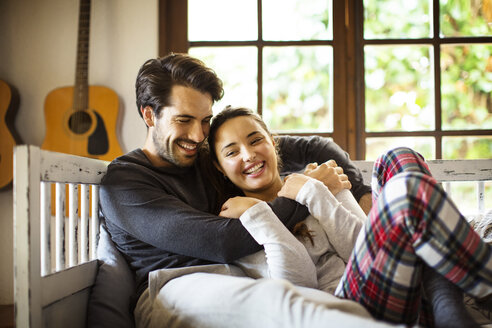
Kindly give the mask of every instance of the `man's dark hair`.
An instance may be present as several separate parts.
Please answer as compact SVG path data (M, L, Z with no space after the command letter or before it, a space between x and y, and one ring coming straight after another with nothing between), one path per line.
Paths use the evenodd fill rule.
M169 99L172 87L175 85L179 85L192 88L204 93L209 93L214 102L220 100L223 95L223 84L214 71L197 58L192 57L187 54L172 53L167 56L155 59L149 59L142 65L138 73L135 86L136 90L136 102L139 115L142 116L140 109L149 106L153 109L155 115L158 117L162 108L169 105Z

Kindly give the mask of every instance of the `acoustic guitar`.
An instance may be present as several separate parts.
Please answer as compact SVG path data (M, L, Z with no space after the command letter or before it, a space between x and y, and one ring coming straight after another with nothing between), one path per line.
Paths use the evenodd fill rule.
M18 107L18 95L15 89L10 87L6 82L0 80L0 117L2 118L0 121L0 189L10 186L13 178L13 147L21 141L14 129L14 117Z
M114 91L109 88L101 86L88 86L88 77L89 37L91 4L90 0L81 0L80 5L75 87L61 87L50 92L45 99L46 134L41 148L55 151L106 160L111 160L123 153L116 137L116 126L119 104L118 97Z

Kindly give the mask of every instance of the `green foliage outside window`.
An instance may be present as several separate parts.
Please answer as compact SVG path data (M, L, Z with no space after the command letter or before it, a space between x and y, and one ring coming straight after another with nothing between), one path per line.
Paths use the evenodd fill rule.
M441 130L492 129L492 43L478 44L442 44L439 49L440 53L440 83L441 99L434 100L433 47L424 45L399 45L376 46L368 45L364 46L365 66L365 103L366 131L372 132L395 131L431 131L435 129L434 103L440 100L442 116ZM364 0L364 38L369 39L395 39L432 38L432 0ZM437 34L442 37L475 37L492 35L492 0L440 0L440 30ZM443 158L492 158L492 139L487 137L468 137L459 139L443 138Z
M440 0L440 16L441 35L448 37L453 36L488 36L492 35L492 1L488 0Z
M332 91L333 68L332 57L332 47L266 47L263 54L264 58L263 90L264 94L263 117L273 131L294 132L314 131L331 132L333 128Z
M366 131L376 132L393 131L418 131L434 129L434 106L432 65L431 67L432 49L427 46L365 46L365 105Z
M492 44L477 44L473 45L445 45L441 46L441 89L442 97L443 129L451 130L460 129L492 129Z

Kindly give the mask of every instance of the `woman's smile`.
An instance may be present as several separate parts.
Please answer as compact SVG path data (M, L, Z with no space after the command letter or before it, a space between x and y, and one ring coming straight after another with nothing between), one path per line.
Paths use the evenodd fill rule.
M247 166L243 172L247 175L251 177L255 177L261 175L264 171L265 167L265 163L266 162L263 161L253 164Z

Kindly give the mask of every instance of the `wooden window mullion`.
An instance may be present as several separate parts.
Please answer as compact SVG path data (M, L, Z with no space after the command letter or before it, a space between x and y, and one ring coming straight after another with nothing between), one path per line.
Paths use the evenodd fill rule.
M262 93L263 85L263 54L262 19L262 0L257 0L258 24L257 57L258 55L257 62L257 98L257 108L258 114L262 116L263 112L263 91Z
M442 129L441 84L440 50L440 15L439 0L433 0L433 50L434 72L434 95L435 117L435 148L436 152L435 157L437 159L442 159L442 136L440 133Z
M354 53L355 59L354 63L355 73L355 79L354 86L355 90L356 120L356 136L357 142L356 159L365 159L366 146L365 111L365 97L364 62L364 45L363 28L364 12L363 1L352 0L354 11L354 18L353 22L354 30L353 34L354 46Z
M188 52L189 47L188 36L188 0L159 0L158 5L158 26L159 30L158 37L158 56L165 56L171 52L184 53Z
M333 1L333 81L333 139L340 147L348 151L348 140L347 133L350 113L347 106L347 91L346 87L347 83L346 74L346 37L346 1Z

